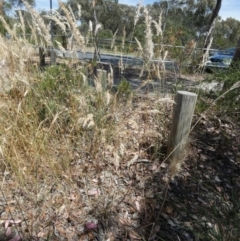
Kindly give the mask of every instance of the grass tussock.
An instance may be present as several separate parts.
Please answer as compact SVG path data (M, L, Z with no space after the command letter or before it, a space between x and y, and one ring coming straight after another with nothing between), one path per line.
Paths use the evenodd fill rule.
M51 233L64 231L60 228L66 225L62 219L61 224L56 222L64 212L67 217L76 219L79 228L78 235L85 232L85 223L99 220L108 216L112 218L121 202L122 197L127 193L127 187L121 187L121 183L127 169L131 169L139 159L148 159L155 160L159 155L159 151L164 141L163 131L168 123L165 118L168 104L156 98L151 99L135 96L123 80L115 92L103 85L100 79L95 78L94 85L89 84L86 77L86 67L80 65L74 68L68 64L64 64L48 67L42 72L36 64L30 64L29 60L34 51L31 45L22 39L16 39L6 40L1 36L0 53L3 60L1 64L4 71L1 78L0 132L1 168L4 178L1 184L1 188L5 198L4 202L8 203L13 193L17 204L6 209L1 218L21 220L21 226L11 233L22 233L24 239L29 240L37 237L46 240Z

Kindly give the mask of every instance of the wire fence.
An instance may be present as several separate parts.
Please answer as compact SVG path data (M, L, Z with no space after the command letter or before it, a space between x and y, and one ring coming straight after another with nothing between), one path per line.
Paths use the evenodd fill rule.
M150 62L152 64L162 63L166 66L177 66L178 71L194 71L201 65L205 65L208 61L208 57L203 61L203 54L207 49L208 53L208 56L217 55L229 55L233 56L236 48L231 48L224 50L199 48L194 45L188 45L184 46L167 44L154 44L154 55ZM131 41L127 40L123 41L119 39L105 39L101 38L97 40L98 45L98 49L100 56L97 60L102 62L106 62L117 65L121 62L125 65L134 66L144 66L144 57L141 49L136 41ZM45 56L51 57L52 49L57 57L62 58L69 58L93 60L96 52L96 41L92 38L85 38L86 48L82 49L72 37L71 42L67 36L59 35L53 35L53 46L45 46ZM31 34L26 34L24 37L37 48L40 46L35 44ZM64 51L60 50L55 40L61 43L65 49ZM11 37L5 36L9 39Z

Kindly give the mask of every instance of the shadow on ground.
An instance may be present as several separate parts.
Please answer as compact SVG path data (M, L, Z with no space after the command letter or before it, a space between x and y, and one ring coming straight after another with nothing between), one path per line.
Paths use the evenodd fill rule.
M197 127L191 135L191 142L188 148L188 153L182 170L176 178L170 182L167 192L164 183L164 175L161 171L154 174L145 184L145 194L151 193L150 196L145 195L144 206L144 212L142 212L140 217L141 227L139 232L140 236L144 236L143 240L164 240L168 241L179 240L183 241L234 240L239 240L240 234L240 205L239 201L240 191L240 165L239 126L231 122L217 118L210 120L204 120Z

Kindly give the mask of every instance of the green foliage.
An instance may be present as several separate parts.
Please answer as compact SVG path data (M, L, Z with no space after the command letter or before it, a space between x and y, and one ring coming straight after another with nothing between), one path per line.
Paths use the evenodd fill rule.
M2 22L0 20L0 35L1 33L4 37L7 32ZM11 19L12 18L5 16L4 16L4 18L8 25L9 23L10 25Z
M5 29L1 21L0 24L0 33L3 35L5 35Z
M142 43L144 41L145 37L145 25L144 23L141 23L137 24L137 25L134 32L134 38L135 36L138 40L138 41Z
M113 36L113 34L111 30L109 29L100 29L100 31L98 33L98 37L100 38L109 39L107 38L112 38Z
M236 90L233 90L222 99L218 105L218 107L221 112L222 113L226 114L229 116L233 117L237 117L239 121L240 102L240 100L239 89L234 89Z
M13 7L18 7L23 5L23 1L21 0L8 0L8 3ZM26 0L26 2L32 6L35 6L35 0Z
M223 48L221 49L227 48L231 46L235 46L239 38L240 34L240 21L237 20L232 18L228 18L225 20L218 21L217 20L216 25L214 32L214 40L213 44L214 48Z
M71 69L67 67L52 66L48 68L44 74L44 77L43 82L42 80L39 84L40 93L41 91L47 98L51 98L55 97L59 99L60 102L65 101L66 96L67 98L67 93L68 89L72 87L72 78L75 82L75 78L73 78L71 71Z
M197 42L199 47L203 46L210 19L215 5L216 0L182 1L179 0L175 1L162 1L147 5L151 18L158 22L160 13L162 11L162 17L163 43L171 45L186 45L189 41L194 40ZM124 4L119 4L117 1L103 0L97 2L95 7L97 18L103 28L99 32L99 38L112 38L113 34L118 30L117 37L122 39L123 28L126 32L126 39L135 37L143 44L145 27L144 18L141 11L133 34L134 22L136 15L137 6L131 6ZM214 34L213 48L223 48L230 47L235 45L237 36L239 36L239 26L240 22L231 18L222 21L219 17L216 22L216 27ZM94 22L94 18L92 2L87 0L68 0L67 2L72 8L76 19L81 21L80 31L83 35L87 37L89 20L90 21ZM82 10L80 20L77 13L78 9L77 4L80 4ZM154 31L153 42L158 43L156 35ZM55 25L54 27L54 34L59 34Z
M83 78L81 74L76 72L67 66L52 66L47 68L41 81L35 84L34 88L34 92L30 96L34 109L38 111L39 122L46 120L47 123L50 123L53 119L55 115L74 105L73 101L71 97L71 92L75 90L83 88Z
M89 25L85 22L81 23L81 24L79 28L80 32L84 35L82 36L87 36L89 29Z
M213 68L212 72L213 72L211 76L210 74L206 80L208 82L210 82L214 80L220 83L224 83L223 92L224 92L229 89L238 81L239 81L240 77L240 69L236 66L234 67L232 67L226 70L220 70L216 69L215 71Z
M119 27L120 20L121 16L121 12L119 10L118 5L116 1L106 0L100 0L102 1L97 1L95 6L96 10L96 16L98 20L102 25L104 29L109 29L113 32L115 32ZM79 20L83 23L89 23L89 20L90 21L94 22L94 18L93 7L92 1L84 0L68 0L67 4L69 4L73 10L75 14L76 17L78 9L77 4L80 4L82 9L81 14L81 16Z
M130 96L132 92L131 87L129 81L128 81L124 78L123 77L117 87L117 94L118 98L121 98L126 99Z
M199 114L200 114L207 110L213 101L213 100L208 98L203 92L199 93L198 92L199 99L198 97L195 109L195 112Z
M210 93L210 97L215 99L216 98L222 96L216 103L216 109L217 107L219 113L222 114L226 114L230 116L237 116L240 110L240 95L239 88L230 90L233 85L240 80L240 68L236 67L232 67L227 70L223 71L214 71L211 76L206 79L206 81L210 82L212 81L216 81L223 84L223 88L221 92L217 93ZM202 102L202 107L205 108L204 105ZM224 93L227 92L226 94Z

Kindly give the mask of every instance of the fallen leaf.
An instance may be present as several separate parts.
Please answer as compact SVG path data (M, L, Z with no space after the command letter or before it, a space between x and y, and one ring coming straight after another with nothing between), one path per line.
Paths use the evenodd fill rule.
M169 224L173 227L177 226L176 225L173 221L169 219L168 221L167 219L168 224Z
M6 229L5 227L6 231L5 232L6 236L10 236L12 234L12 230L11 227L7 227Z
M170 206L166 206L165 211L164 209L165 213L166 213L170 215L170 217L173 213L173 208Z
M222 188L218 186L215 186L218 191L221 192L222 190Z
M7 206L5 211L11 213L13 213L15 209L15 206Z
M155 164L154 164L150 166L149 169L149 170L154 171L159 167Z
M137 233L132 231L131 232L130 230L129 235L132 239L139 239L139 240L143 238Z
M88 190L88 194L89 196L100 195L100 190L95 188L94 188L90 190Z
M13 233L12 232L11 228L12 224L17 224L23 222L19 219L17 220L4 220L4 224L6 235L9 236Z
M206 155L202 154L200 154L200 159L204 161L208 159L208 157Z
M9 240L7 241L19 241L23 239L19 236L21 235L16 234L18 235L16 235L12 238Z
M126 225L127 226L131 224L129 220L121 217L119 217L118 220L121 225Z
M88 232L88 238L86 240L90 241L94 241L95 239L94 234L92 232Z
M80 237L79 241L83 241L88 240L88 235L86 234L82 234Z
M213 137L212 140L214 141L221 140L223 138L220 136L215 136L217 137Z
M201 202L202 204L207 205L208 205L204 200L198 197L197 200Z
M72 241L75 234L75 232L73 231L72 232L68 232L67 231L66 236L69 241Z
M167 166L169 165L164 162L160 164L160 167L165 169L165 168L169 167Z
M226 184L226 187L230 189L233 189L233 187L228 184Z
M184 233L184 235L187 240L188 241L193 241L193 240L188 233Z
M216 175L214 180L217 182L221 182L221 181L218 176L217 177Z
M191 222L185 222L183 223L185 227L186 226L188 229L193 230L193 228Z
M41 231L41 233L40 231L37 235L38 238L41 238L45 236L45 233Z
M212 228L213 226L213 224L209 222L206 223L208 227Z
M160 226L159 225L155 225L154 230L155 232L159 232L160 230Z
M134 164L138 159L138 155L136 153L134 156L127 164L128 167Z
M66 234L66 232L64 228L60 226L56 226L57 231L59 232L60 236L64 237Z
M145 197L148 198L154 198L154 194L152 190L148 190L145 194Z
M87 230L92 230L97 228L98 227L96 223L92 222L88 222L90 223L86 223L85 226Z
M77 200L76 199L76 194L74 194L72 193L69 198L71 201Z
M64 211L66 206L64 205L63 205L58 209L58 213L57 211L58 215L61 215Z
M137 211L140 211L140 205L138 201L135 201L135 204Z

